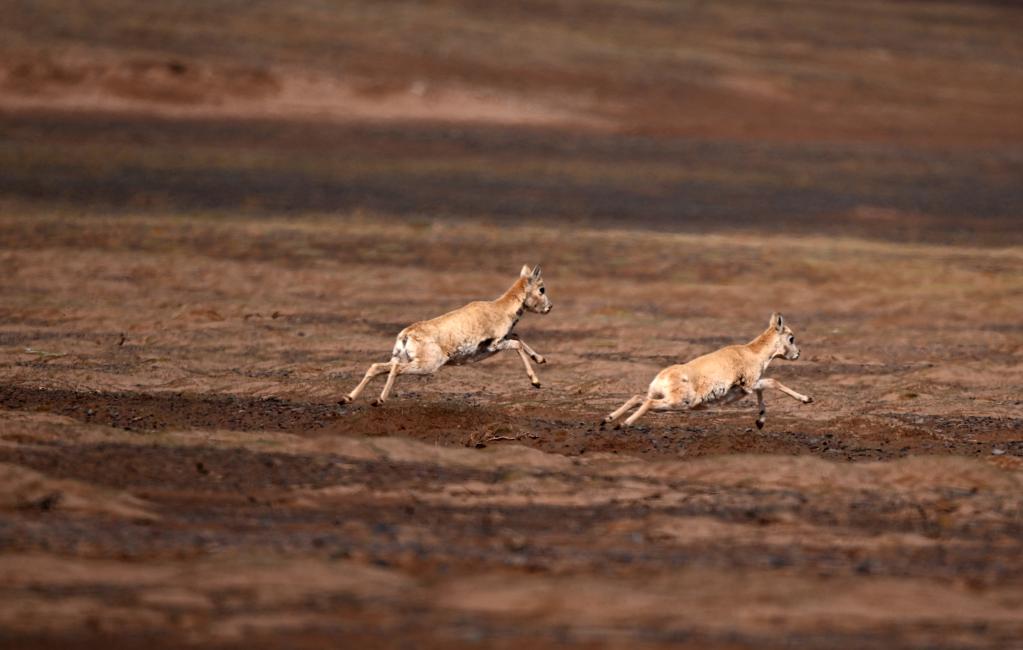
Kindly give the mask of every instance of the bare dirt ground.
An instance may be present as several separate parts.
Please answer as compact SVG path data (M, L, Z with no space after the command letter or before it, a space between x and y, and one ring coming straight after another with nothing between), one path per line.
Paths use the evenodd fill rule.
M1020 250L873 243L856 240L701 235L348 219L204 220L163 217L57 219L8 215L0 222L3 274L0 461L3 479L0 621L10 643L157 645L366 645L519 645L762 647L1005 647L1023 634L1023 457L1021 304L1023 255ZM371 361L385 359L394 335L406 322L501 292L517 273L504 260L527 261L542 250L554 311L522 321L520 335L549 358L536 391L512 355L399 382L395 399L383 407L335 405ZM797 363L776 362L770 374L815 397L810 407L771 394L767 427L756 431L752 404L686 415L653 415L628 432L598 430L597 419L648 382L659 366L759 333L773 307L787 312L805 353Z
M476 2L261 2L4 2L0 30L0 646L51 648L423 647L1023 648L1023 185L1023 10L1008 2ZM534 390L514 355L398 382L391 402L336 404L409 322L502 293L523 265L540 262L555 308L548 316L527 315L516 331L549 360ZM690 414L650 414L629 432L599 430L598 419L645 386L660 367L757 335L774 309L787 315L804 353L799 362L775 362L768 374L816 398L811 406L768 394L768 425L758 432L751 402Z

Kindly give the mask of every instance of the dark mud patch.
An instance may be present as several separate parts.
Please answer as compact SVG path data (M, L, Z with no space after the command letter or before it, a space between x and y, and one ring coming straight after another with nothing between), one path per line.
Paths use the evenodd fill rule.
M10 143L11 163L0 168L0 194L11 200L125 213L158 210L192 213L223 211L258 215L365 211L413 219L425 214L465 218L487 216L505 223L562 223L693 232L752 232L778 234L822 234L947 243L969 241L999 246L1020 241L1014 210L1023 198L1016 182L1021 164L1013 149L924 151L886 145L748 142L559 132L551 129L429 125L349 126L326 123L259 120L179 120L141 117L43 113L4 116L4 134ZM503 160L516 160L515 171L495 174L481 170L480 160L492 160L497 150ZM201 154L209 147L236 154L231 165L211 165ZM76 155L40 158L40 149L51 144L60 152L70 140ZM171 168L159 163L160 154L193 157ZM115 164L94 165L96 160L109 161L109 141L120 142ZM246 167L254 143L266 164ZM901 215L897 218L863 218L862 212ZM371 172L351 169L350 160L361 160ZM31 168L17 163L19 153L34 161ZM367 258L352 247L348 254ZM447 161L439 172L434 161Z
M372 463L335 456L315 459L292 454L206 447L175 447L171 453L166 445L110 444L34 446L29 448L0 449L0 462L14 463L37 470L51 477L76 479L118 489L136 489L147 486L158 491L248 492L296 488L314 488L342 484L359 484L375 489L388 489L397 482L412 488L420 481L427 483L441 479L436 466L402 462ZM445 467L442 474L446 480L495 480L495 473Z
M190 557L217 551L289 553L328 559L355 559L380 566L396 566L415 574L470 574L478 570L524 570L551 574L644 575L687 568L803 571L829 577L865 575L954 579L966 572L989 585L1023 578L1023 555L995 551L1020 543L1022 503L1011 493L947 488L908 492L867 489L842 491L696 483L630 476L596 477L570 471L496 472L416 463L253 452L240 449L138 446L100 443L95 445L56 445L46 448L3 450L0 459L59 477L74 478L142 495L160 513L159 525L129 521L115 527L102 517L0 513L3 548L9 551L81 552L127 558ZM581 495L572 505L513 502L518 488L534 481L556 481ZM469 481L506 495L488 503L454 496L449 488ZM621 490L622 499L590 503L584 493L596 489ZM643 498L626 497L628 487L639 482L654 489ZM914 535L913 545L881 543L883 535ZM321 495L316 488L351 488ZM968 514L977 510L988 514L980 520ZM714 534L693 534L708 526Z
M488 403L475 393L444 396L442 401L425 402L412 391L377 408L362 402L342 406L328 403L181 393L118 393L39 389L17 386L0 386L0 406L11 410L52 413L87 423L113 427L143 435L170 430L214 430L286 432L303 436L403 436L428 443L454 447L483 447L502 444L520 444L546 452L572 456L596 452L654 457L687 458L731 454L766 454L813 455L835 461L889 460L919 454L989 457L995 445L999 454L1023 456L1023 421L1015 418L915 416L895 414L869 418L847 417L812 425L791 417L770 416L764 431L753 428L754 409L732 409L674 414L653 414L636 426L625 430L601 429L593 413L580 413L556 406L536 406L523 415Z
M81 392L66 390L45 390L7 386L0 389L0 405L13 410L45 412L71 417L80 421L140 432L201 429L301 432L315 431L324 428L327 422L340 414L336 405L292 402L273 398L260 399L218 395L211 395Z

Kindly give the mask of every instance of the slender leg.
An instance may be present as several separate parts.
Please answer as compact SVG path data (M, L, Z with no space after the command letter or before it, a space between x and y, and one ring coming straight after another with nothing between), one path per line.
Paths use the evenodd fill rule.
M348 394L342 397L339 401L340 404L346 404L351 402L358 397L373 378L388 371L391 366L391 362L386 363L375 363L370 366L361 382Z
M526 372L530 379L532 385L537 388L541 388L541 383L535 374L529 362L529 357L525 351L520 347L517 351L525 367Z
M541 365L547 362L543 356L535 352L526 342L521 340L518 335L513 333L507 336L505 340L515 340L519 342L522 348L534 362Z
M386 401L395 381L397 375L401 374L402 370L408 364L403 364L399 365L397 359L393 359L390 363L390 370L384 387L379 397L372 401L372 405L377 406L381 405Z
M766 408L763 396L763 389L757 389L756 391L759 413L756 423L757 428L762 429L765 423L766 415Z
M723 405L730 404L743 398L752 393L754 390L739 386L734 386L717 405Z
M529 357L524 349L525 345L521 341L516 338L507 339L506 338L493 345L489 349L493 351L516 350L523 362L527 374L533 386L537 388L541 388L541 383L535 374L529 362Z
M624 426L631 426L651 408L655 400L650 398L646 398L637 410L628 418L623 422Z
M645 397L644 395L637 394L630 398L620 407L611 413L602 420L601 426L614 422L629 410L644 401Z
M808 404L813 402L813 398L797 392L785 386L776 380L769 378L762 378L753 385L753 390L762 390L765 388L772 388L778 390L803 403Z

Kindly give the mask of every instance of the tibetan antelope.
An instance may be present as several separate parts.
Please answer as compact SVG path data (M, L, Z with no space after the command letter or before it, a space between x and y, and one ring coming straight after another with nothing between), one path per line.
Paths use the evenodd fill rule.
M626 412L638 405L638 409L624 421L624 425L630 426L651 409L657 411L702 409L713 403L728 404L756 392L760 414L755 422L758 428L764 427L766 412L763 391L768 388L776 389L806 404L812 403L813 399L790 389L774 379L762 377L770 362L779 356L791 361L798 359L800 353L791 330L785 323L781 314L776 313L771 316L768 328L748 344L725 347L684 364L670 366L661 371L650 384L646 395L635 395L601 421L601 426L618 421ZM614 428L620 428L622 423L617 423Z
M504 350L514 350L519 354L532 385L538 389L541 385L530 364L530 359L539 364L546 364L546 359L534 351L512 331L525 310L545 315L551 311L552 305L546 292L539 265L531 270L523 265L519 278L502 296L492 301L476 301L434 319L414 323L399 333L389 362L372 364L359 384L348 394L341 398L340 404L349 403L356 399L374 377L387 373L387 379L381 395L371 403L377 406L385 402L397 376L405 374L431 375L445 365L457 365L482 360Z

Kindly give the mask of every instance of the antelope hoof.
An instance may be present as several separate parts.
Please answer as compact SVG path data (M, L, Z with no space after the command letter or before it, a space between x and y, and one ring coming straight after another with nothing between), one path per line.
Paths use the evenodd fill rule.
M808 396L802 401L806 404L810 404L814 402L814 400L813 398Z
M372 399L371 405L377 407L375 406L380 406L384 404L384 400L378 397L373 400Z
M346 395L339 399L337 403L340 405L350 404L353 400L352 396Z
M532 386L538 389L541 388L541 384L539 380L532 380L531 382Z
M624 428L622 422L616 422L613 428L615 430L620 430Z
M758 430L763 429L765 423L764 420L757 419L756 423L756 427L757 425Z
M541 355L536 355L532 358L537 364L542 365L547 363L547 362L546 358Z

